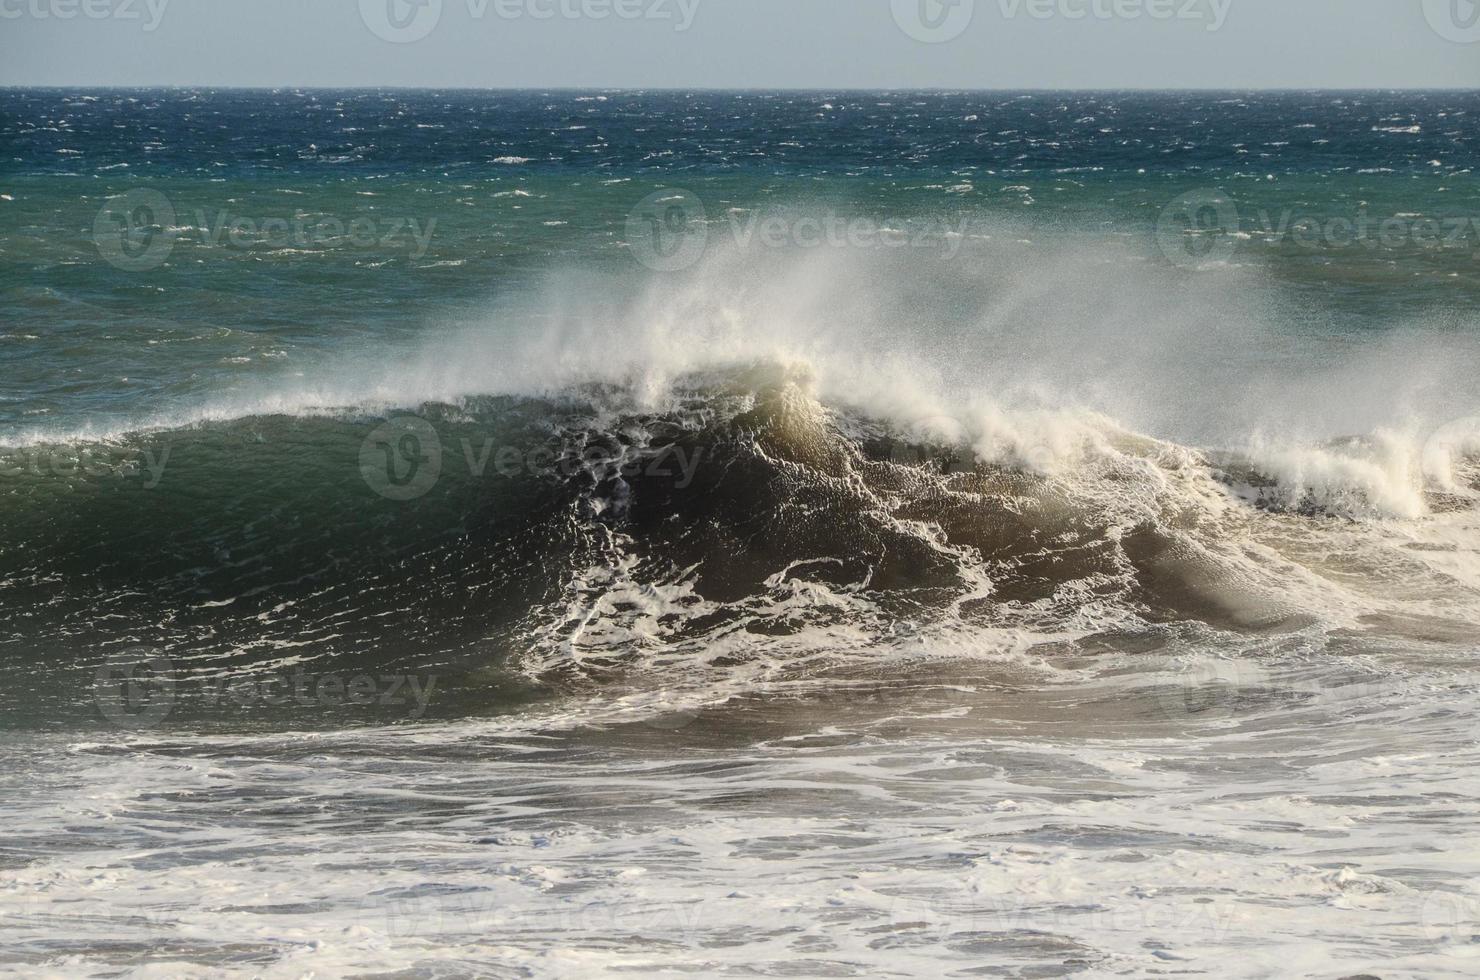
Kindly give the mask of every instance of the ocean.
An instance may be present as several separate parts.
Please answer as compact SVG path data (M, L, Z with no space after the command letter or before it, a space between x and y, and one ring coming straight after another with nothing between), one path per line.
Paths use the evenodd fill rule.
M1468 976L1480 969L1480 242L1480 92L829 92L10 90L0 92L0 973L18 976L753 977Z

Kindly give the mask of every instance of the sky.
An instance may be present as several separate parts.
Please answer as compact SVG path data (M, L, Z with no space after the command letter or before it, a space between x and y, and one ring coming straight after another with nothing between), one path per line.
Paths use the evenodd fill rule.
M179 85L294 87L984 88L1321 88L1480 87L1480 0L456 0L0 0L0 85L108 86Z

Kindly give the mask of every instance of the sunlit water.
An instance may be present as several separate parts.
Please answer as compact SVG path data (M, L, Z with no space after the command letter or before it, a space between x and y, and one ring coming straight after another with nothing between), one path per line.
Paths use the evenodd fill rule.
M23 976L1383 976L1472 975L1480 965L1476 827L1480 562L1475 94L1202 95L0 92L9 175L0 180L0 705L0 969Z

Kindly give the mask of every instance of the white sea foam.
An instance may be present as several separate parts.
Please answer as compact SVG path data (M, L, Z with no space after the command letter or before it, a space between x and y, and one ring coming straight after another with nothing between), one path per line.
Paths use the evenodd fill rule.
M7 444L113 438L137 429L163 429L253 415L380 411L496 394L558 395L593 381L622 387L637 406L659 407L682 378L760 363L788 366L820 400L909 425L949 417L982 457L1060 474L1097 445L1136 433L1192 449L1238 452L1295 498L1313 497L1356 515L1414 518L1426 514L1425 489L1459 490L1453 471L1474 444L1435 435L1462 431L1480 409L1471 380L1480 373L1480 350L1452 333L1438 334L1408 324L1360 344L1317 326L1285 327L1258 270L1226 270L1189 278L1142 263L1125 264L1117 247L1071 238L1018 249L978 242L952 263L834 248L797 254L718 249L687 274L655 276L644 287L574 272L553 275L543 293L492 313L486 323L433 329L418 349L334 358L290 378L149 417L107 420L67 430L29 429L8 435Z
M923 670L875 706L878 685L782 688L724 705L659 695L550 709L510 719L340 733L158 737L68 743L52 735L10 743L47 767L2 775L9 839L38 856L0 882L0 935L16 976L104 973L289 976L397 971L515 973L568 978L678 970L708 975L764 970L811 977L886 968L897 976L932 977L988 966L1006 973L1075 970L1090 974L1469 976L1480 901L1470 884L1480 869L1464 830L1477 817L1476 751L1463 726L1477 722L1476 677L1453 667L1347 673L1286 654L1230 674L1211 659L1128 657L1055 681L934 676ZM84 824L90 834L55 850L56 828Z

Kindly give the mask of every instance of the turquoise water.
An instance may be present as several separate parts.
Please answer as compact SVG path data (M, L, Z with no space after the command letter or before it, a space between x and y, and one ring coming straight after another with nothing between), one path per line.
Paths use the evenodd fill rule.
M776 568L740 559L750 522L776 519L767 465L733 443L763 418L788 440L844 440L843 452L940 465L935 442L961 443L945 473L982 459L1053 479L1087 476L1084 439L1110 424L1199 453L1261 507L1411 518L1431 509L1434 433L1465 428L1472 404L1480 214L1470 168L1477 131L1474 93L1243 94L5 91L4 130L11 147L0 251L7 301L0 402L9 657L86 667L116 649L180 649L207 669L366 661L443 669L451 712L522 703L532 649L566 642L558 608L611 533L637 535L660 581L683 552L730 604L752 594ZM842 580L880 573L879 556L832 554L850 518L827 508L797 547L779 547L776 562L843 561ZM1126 554L1046 577L1027 597L1132 567L1131 607L1159 561ZM48 714L76 700L70 673L31 676ZM999 594L1027 539L973 544L1006 564L987 576ZM951 561L946 590L908 616L926 616L982 573ZM665 531L673 507L709 528L703 548ZM743 470L746 494L716 510L712 482ZM828 433L809 433L791 393L834 415ZM642 471L677 446L684 485ZM912 564L883 595L909 596L933 575ZM1164 613L1220 620L1199 586L1197 608Z
M1314 304L1340 312L1347 330L1380 329L1416 312L1473 311L1480 230L1473 226L1474 93L1354 93L1349 95L735 94L128 91L81 93L8 89L0 116L8 150L0 259L7 299L7 371L0 390L0 430L19 440L36 431L101 426L286 376L347 349L401 349L441 322L477 318L563 269L600 269L629 280L647 270L631 261L628 214L652 191L673 185L696 194L721 241L733 240L727 210L766 214L781 209L928 227L970 223L1032 228L1021 237L1088 232L1155 259L1154 231L1166 207L1187 191L1223 190L1254 237L1239 252ZM111 197L142 189L165 194L179 228L163 262L134 273L104 261L97 220ZM1406 225L1396 244L1328 244L1324 224L1364 217ZM1423 217L1445 221L1441 244L1425 245L1412 230ZM1277 231L1304 218L1322 223L1312 245Z
M0 969L78 974L699 975L1470 975L1474 972L1480 602L1480 207L1477 93L819 93L0 90L0 773Z

